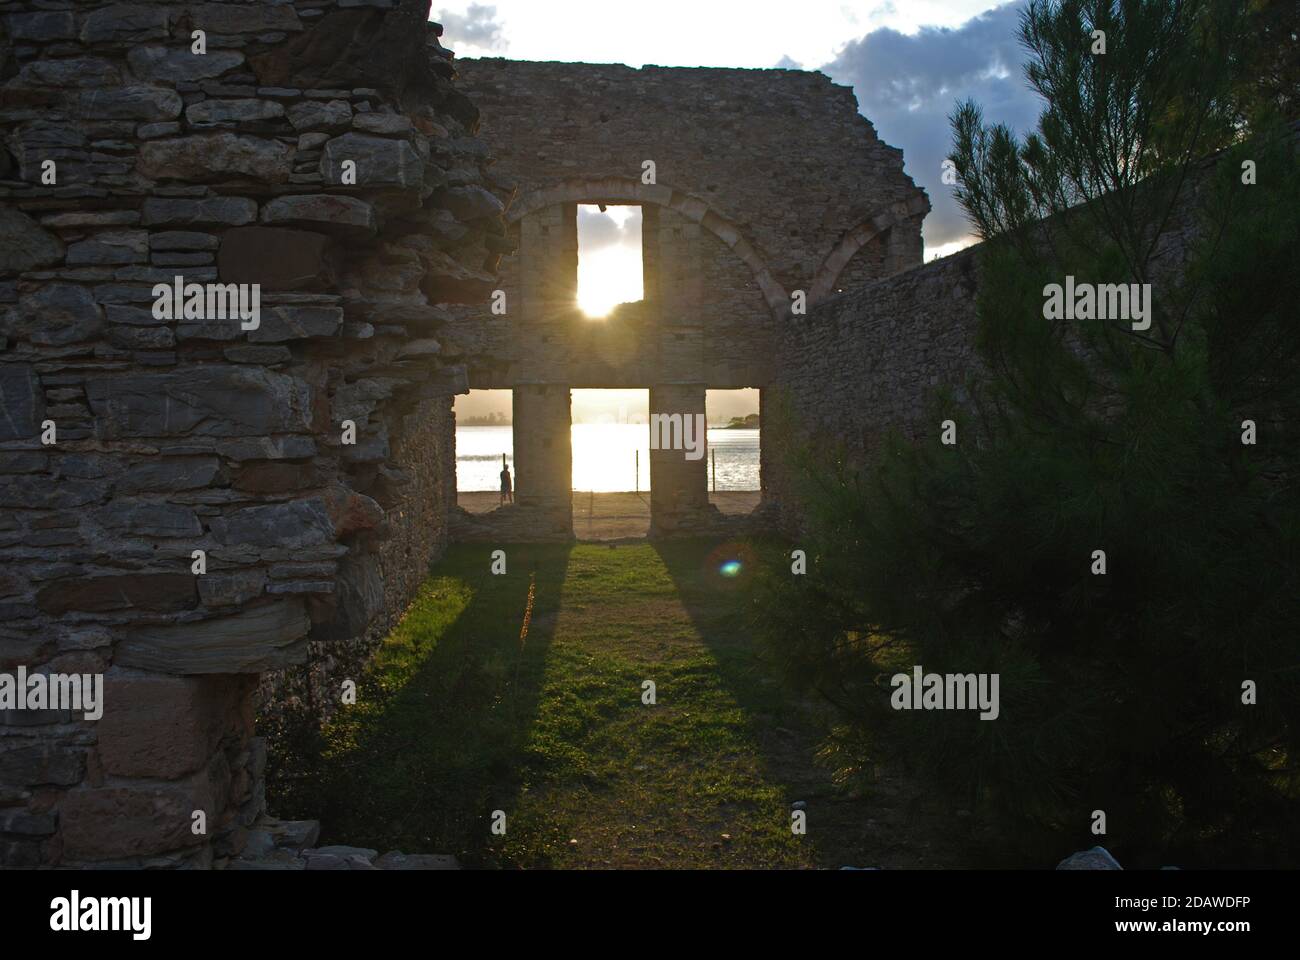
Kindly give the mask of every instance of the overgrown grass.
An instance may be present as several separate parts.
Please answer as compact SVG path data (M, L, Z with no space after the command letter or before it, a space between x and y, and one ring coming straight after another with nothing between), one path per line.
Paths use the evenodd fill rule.
M845 801L811 760L820 739L799 705L790 703L755 655L743 616L754 547L692 543L507 547L508 574L493 576L487 547L457 546L439 565L360 681L357 705L343 708L304 756L285 758L271 807L280 815L320 817L326 839L408 852L455 853L466 865L532 867L795 867L851 863L899 848L900 838L882 844L873 819L890 813ZM810 801L808 837L790 832L792 801ZM722 576L720 563L740 558L741 576ZM504 837L489 830L496 810L507 815ZM646 680L654 681L657 704L642 703ZM525 637L520 636L531 587L534 600Z

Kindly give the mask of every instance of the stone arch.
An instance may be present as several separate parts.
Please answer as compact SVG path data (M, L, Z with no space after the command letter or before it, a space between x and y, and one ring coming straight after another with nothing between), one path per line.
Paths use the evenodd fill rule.
M843 269L864 245L894 226L924 215L931 207L924 194L878 207L845 232L837 243L822 261L815 274L809 294L810 301L815 303L824 299L831 293Z
M542 208L563 203L648 203L674 210L714 235L749 267L769 309L775 318L781 319L788 310L789 296L737 225L713 210L707 202L683 191L663 184L646 185L633 178L608 177L588 179L570 179L533 190L511 205L506 217L513 224L526 215Z

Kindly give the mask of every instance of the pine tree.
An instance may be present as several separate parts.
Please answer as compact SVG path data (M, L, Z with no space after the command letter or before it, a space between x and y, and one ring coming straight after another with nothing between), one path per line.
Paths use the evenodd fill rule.
M1300 856L1300 485L1300 332L1297 327L1300 178L1293 138L1250 82L1261 57L1252 6L1235 0L1172 2L1031 0L1020 24L1029 81L1046 102L1036 131L1022 140L966 102L952 116L958 196L980 237L979 350L989 375L968 385L966 404L936 395L933 418L960 420L962 441L954 446L893 440L868 470L808 470L810 524L818 546L808 575L776 585L763 617L772 648L796 683L821 690L841 709L844 723L830 749L847 769L868 769L878 754L895 748L964 799L1046 829L1049 843L1087 843L1090 810L1107 810L1112 847L1136 864L1297 862ZM888 709L881 679L916 663L936 672L999 672L1002 706L996 722L950 711L902 715ZM1126 319L1045 319L1045 289L1069 276L1080 282L1152 285L1150 327ZM1243 443L1245 420L1256 424L1255 444ZM1106 573L1094 573L1095 551L1105 551ZM1255 684L1256 703L1242 703L1246 682ZM1098 30L1105 34L1105 53L1093 53Z

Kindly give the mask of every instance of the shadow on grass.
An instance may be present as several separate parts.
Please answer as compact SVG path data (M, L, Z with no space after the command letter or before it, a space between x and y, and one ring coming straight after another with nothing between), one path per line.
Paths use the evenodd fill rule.
M479 546L457 546L435 567L401 622L380 647L358 683L357 704L343 708L291 765L274 808L279 815L312 817L322 820L322 840L411 853L453 853L467 866L501 866L489 825L493 810L513 810L528 765L527 740L537 715L543 672L572 547L567 544L510 547L506 576L490 573L490 549ZM534 599L526 639L520 636L532 586Z
M927 800L913 783L891 777L874 785L868 796L850 794L836 784L829 766L815 759L830 730L816 706L793 699L772 665L765 662L753 637L751 603L760 566L790 563L783 546L773 539L655 541L654 547L670 574L687 614L718 664L720 678L745 715L769 780L782 785L787 803L807 802L809 832L805 839L818 866L959 867L972 865L976 850L949 812Z

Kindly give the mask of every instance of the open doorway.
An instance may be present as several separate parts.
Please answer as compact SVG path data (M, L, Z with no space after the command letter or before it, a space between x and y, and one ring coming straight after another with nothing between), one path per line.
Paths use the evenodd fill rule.
M722 514L749 514L759 505L762 491L761 452L760 391L755 388L739 389L711 389L706 391L705 405L708 428L709 473L709 500Z
M580 539L605 540L647 536L650 524L649 486L650 478L649 445L649 391L644 389L576 389L571 392L571 426L573 518L575 535Z
M453 409L455 422L457 504L470 513L485 513L503 504L501 472L509 471L512 492L515 478L512 409L512 391L508 389L472 390L455 398Z

